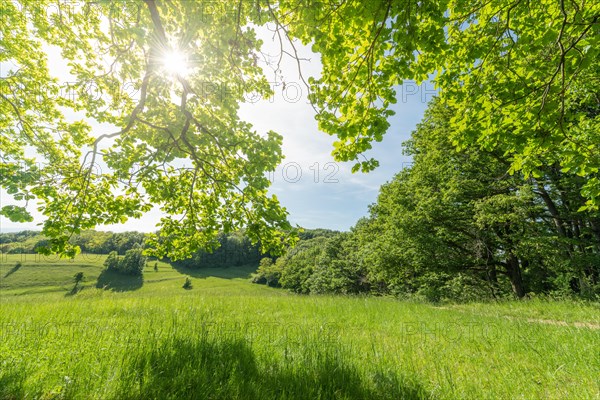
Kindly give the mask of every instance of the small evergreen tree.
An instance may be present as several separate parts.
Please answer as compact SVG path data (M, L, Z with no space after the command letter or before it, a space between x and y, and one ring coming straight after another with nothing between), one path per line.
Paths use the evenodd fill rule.
M83 281L84 277L84 273L82 272L78 272L74 275L75 285L76 285Z
M193 286L191 281L189 277L187 277L183 286L184 289L188 290L192 289Z
M74 279L75 283L73 287L70 292L70 295L74 295L81 289L79 285L81 281L82 282L84 278L84 273L80 271L75 274L74 275Z

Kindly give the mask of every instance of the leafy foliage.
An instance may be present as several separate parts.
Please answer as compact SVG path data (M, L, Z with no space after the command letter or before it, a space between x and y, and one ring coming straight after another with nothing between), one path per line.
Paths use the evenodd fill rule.
M457 112L435 100L406 147L407 153L414 157L413 167L398 174L392 182L383 186L377 204L372 207L370 220L365 225L361 236L368 259L379 279L389 282L392 289L404 293L416 293L435 300L445 297L455 297L450 290L458 279L480 293L487 287L490 296L503 296L508 287L519 298L530 292L543 293L566 289L557 283L570 280L572 286L568 291L586 295L591 293L590 286L596 285L600 276L599 213L592 211L578 211L586 202L580 194L586 180L562 172L557 167L541 169L545 173L537 178L507 173L511 161L499 151L473 148L457 151L451 143L453 125L449 122ZM585 289L576 288L578 282L584 282Z
M382 0L365 2L353 1L325 4L320 7L299 7L297 0L278 2L280 26L321 55L323 70L320 78L311 81L312 100L319 112L317 117L320 129L337 137L333 153L337 160L353 161L370 149L372 141L381 141L389 126L388 117L393 114L392 106L397 100L396 86L409 79L420 83L432 78L436 83L441 99L456 111L450 121L452 144L462 148L475 146L509 155L511 172L523 171L527 175L542 176L544 167L559 164L562 172L587 178L579 191L586 199L585 208L597 208L600 201L600 181L597 174L600 167L598 96L600 69L596 60L600 57L600 4L587 1L477 1L455 0L410 3ZM372 158L355 164L355 169L370 170L378 165Z
M187 290L189 290L193 288L193 285L190 278L188 277L186 277L186 279L182 287Z
M45 251L73 255L80 249L68 239L99 224L113 224L139 217L155 205L166 214L159 222L160 231L146 242L158 257L184 258L213 241L220 231L230 232L244 227L251 240L270 250L295 240L287 232L291 227L276 197L267 193L269 182L266 176L281 160L281 135L271 131L260 134L237 116L239 105L249 93L267 96L272 92L256 60L261 44L251 25L261 23L252 3L241 2L236 18L232 18L227 3L215 3L208 16L203 2L100 2L76 4L45 0L37 2L18 1L0 3L3 31L0 41L3 65L11 65L0 81L1 187L26 206L4 206L0 212L14 221L31 221L26 205L34 199L45 217L43 232L49 239ZM69 87L73 95L65 96L49 68L46 48L57 47L74 80ZM189 77L167 72L160 61L175 49L190 60L192 72ZM206 82L219 86L222 90L206 90ZM66 115L85 115L85 120L73 120ZM99 125L113 127L107 132L91 127Z
M269 258L263 258L257 271L253 276L252 282L262 284L289 289L298 293L336 293L353 294L370 291L370 285L358 256L356 241L353 235L349 233L338 233L334 235L321 235L300 241L296 247L288 250L285 254L274 262Z
M259 266L257 270L252 276L252 282L259 284L265 284L268 286L276 287L280 286L279 281L281 274L275 262L269 257L265 257L260 260Z
M84 273L80 271L75 274L74 277L75 284L77 284L84 280Z
M110 253L104 263L107 271L113 271L128 275L141 276L146 265L147 259L143 252L141 246L136 245L131 249L126 251L125 256L120 257L116 251Z
M71 237L70 242L73 245L78 247L82 253L93 254L107 254L115 250L118 254L123 255L136 244L143 245L145 238L145 234L140 232L116 232L118 233L99 231L87 230ZM4 253L38 253L43 248L48 245L49 239L39 231L23 231L15 233L0 233L0 250Z
M119 270L120 264L120 259L117 252L116 251L112 251L105 260L104 265L108 271L115 271Z
M213 247L208 250L199 250L187 259L175 261L174 265L190 268L219 267L223 267L238 266L252 264L257 265L261 258L259 246L252 244L248 236L241 232L229 233L231 234L220 233L214 242L209 244Z

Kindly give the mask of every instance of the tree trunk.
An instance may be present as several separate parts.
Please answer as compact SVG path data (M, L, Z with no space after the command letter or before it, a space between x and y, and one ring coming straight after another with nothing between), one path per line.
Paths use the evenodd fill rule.
M511 252L508 255L507 264L507 274L511 283L512 288L514 293L519 299L524 297L526 293L523 282L521 273L521 269L519 261L517 257Z
M497 298L496 294L496 290L498 286L497 271L495 265L490 265L487 270L487 278L490 290L493 298Z
M542 183L536 180L538 190L537 194L538 193L543 200L546 205L546 207L553 219L555 224L556 229L560 237L567 237L567 233L564 226L560 213L556 205Z

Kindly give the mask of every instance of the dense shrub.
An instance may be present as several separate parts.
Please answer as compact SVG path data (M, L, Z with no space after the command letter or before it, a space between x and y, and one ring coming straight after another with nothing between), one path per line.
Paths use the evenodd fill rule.
M252 276L252 283L265 284L274 287L280 287L279 280L281 276L281 272L276 262L274 262L272 258L266 257L261 259L258 270Z
M122 272L131 275L141 275L148 259L143 254L143 250L140 245L135 245L131 250L127 250L122 260L121 268Z
M276 261L276 265L281 271L281 275L279 282L282 287L298 293L309 293L310 291L308 279L313 273L317 261L321 255L327 238L323 237L317 237L312 239L301 241L295 248L291 249L283 256Z
M365 271L362 267L362 261L352 233L337 233L333 235L319 235L299 242L299 244L274 262L269 258L262 259L257 273L253 275L253 282L273 286L280 286L298 293L342 293L347 294L365 292L370 290L369 280Z
M323 254L319 262L318 267L313 275L311 285L311 291L325 293L337 293L354 294L372 291L371 279L365 266L366 264L363 250L359 245L356 229L351 232L342 233L336 236L332 237L326 242ZM329 278L329 284L322 278Z
M104 263L106 270L113 271L118 271L120 268L120 257L119 257L117 252L115 251L111 251L113 252L110 252Z
M80 271L75 274L74 273L74 278L75 284L77 284L82 281L84 280L84 273Z
M148 259L143 254L143 250L140 245L135 245L132 249L128 250L123 257L119 256L116 251L111 252L105 261L104 264L107 270L122 273L124 274L137 276L141 275Z

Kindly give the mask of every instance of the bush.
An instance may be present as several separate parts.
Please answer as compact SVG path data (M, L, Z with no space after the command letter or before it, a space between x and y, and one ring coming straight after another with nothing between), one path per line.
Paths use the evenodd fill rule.
M143 250L140 246L136 244L132 249L126 251L125 255L121 261L120 266L122 272L129 275L133 275L137 276L142 275L147 259L143 254Z
M436 303L448 301L455 302L467 302L490 299L493 297L488 285L483 279L464 273L459 272L454 274L450 274L442 272L428 272L415 279L420 286L416 292L417 297L427 301ZM500 295L499 291L496 295Z
M219 233L218 236L203 249L196 251L192 257L184 260L175 261L173 265L185 268L224 267L239 266L258 263L261 257L258 245L251 243L250 239L241 232L235 232L231 233Z
M193 289L192 288L193 286L190 278L188 276L185 281L183 286L182 287L187 290Z
M332 293L353 294L371 291L371 286L361 255L357 250L355 237L348 233L338 233L330 236L317 236L311 239L301 240L295 248L288 249L286 253L275 262L269 258L263 258L257 271L252 277L252 282L291 290L298 293Z
M147 259L143 254L143 250L140 245L136 245L131 249L126 251L125 256L120 257L116 251L112 251L104 262L104 266L108 270L130 275L138 276L142 275Z
M343 260L333 260L326 264L318 264L313 273L307 280L311 293L340 293L345 294L356 293L359 291L355 289L355 280L351 271Z
M75 274L74 275L74 280L75 282L73 287L69 293L69 295L74 295L78 293L82 288L79 284L83 281L84 277L84 273L80 271Z
M358 251L355 238L351 233L343 233L330 237L324 244L322 252L320 256L316 261L312 275L306 280L311 293L330 293L353 294L370 291L371 287L366 271L362 266L364 263L361 255Z
M283 288L289 289L298 293L309 293L308 279L313 273L316 261L322 256L323 252L324 246L328 239L325 237L322 236L299 242L297 246L289 251L282 257L277 260L276 265L281 270L281 275L279 282Z
M104 263L106 270L111 271L119 271L120 267L120 257L119 257L117 252L115 251L111 251L113 252L110 252L107 258Z
M252 275L252 282L259 284L265 284L272 287L279 287L279 280L281 276L281 271L278 265L269 257L266 257L261 259L257 272Z

